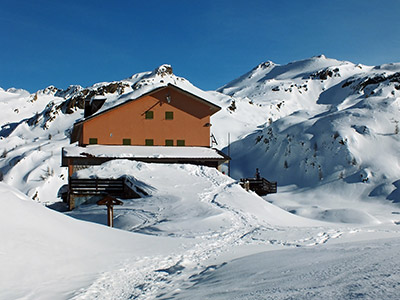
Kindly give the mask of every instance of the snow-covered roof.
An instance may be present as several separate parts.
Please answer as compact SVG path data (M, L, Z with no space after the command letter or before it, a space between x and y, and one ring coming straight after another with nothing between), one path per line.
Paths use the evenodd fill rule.
M136 100L146 95L148 95L166 87L171 87L176 89L207 105L213 110L209 111L213 114L222 108L217 105L207 100L208 94L200 89L192 87L191 89L185 89L184 87L180 86L170 83L160 83L149 86L141 87L141 88L130 93L128 93L118 98L111 101L107 99L100 109L95 113L89 116L85 119L78 121L83 122L98 115L115 108L128 102Z
M204 147L191 147L145 146L96 145L90 145L83 147L74 145L63 148L63 157L85 157L108 158L129 158L136 159L151 158L178 159L176 158L185 159L209 159L224 160L227 158L222 153L215 149Z

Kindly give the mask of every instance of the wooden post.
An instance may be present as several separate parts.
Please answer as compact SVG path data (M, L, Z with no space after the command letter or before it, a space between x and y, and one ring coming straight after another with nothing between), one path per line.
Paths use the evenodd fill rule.
M67 162L68 166L68 174L69 178L72 176L73 172L73 161L70 157Z
M108 225L109 227L113 227L113 207L112 203L110 206L108 203L107 207L108 221Z
M97 202L98 205L106 205L107 207L107 222L109 227L113 227L113 206L116 205L123 205L123 202L109 195L106 195L104 198L98 201Z
M246 179L244 186L245 186L245 190L248 191L250 190L250 182L247 180Z

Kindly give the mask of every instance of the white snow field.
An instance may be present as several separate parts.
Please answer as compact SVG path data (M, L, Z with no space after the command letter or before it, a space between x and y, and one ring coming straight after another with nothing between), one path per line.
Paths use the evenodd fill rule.
M88 285L105 271L114 270L128 264L132 264L140 257L163 255L167 253L172 253L181 247L179 239L172 238L166 239L162 237L157 238L146 235L136 234L110 228L87 222L79 221L44 207L13 188L0 182L1 203L2 207L0 214L1 223L0 234L2 241L0 245L0 299L68 299L78 292L78 288Z
M2 183L2 190L1 235L7 242L0 245L1 281L1 299L172 299L213 299L236 299L312 298L319 299L322 294L332 298L355 294L370 296L377 295L388 298L396 296L400 250L398 246L400 235L397 225L389 222L397 211L388 212L385 224L373 222L367 224L329 223L298 217L271 204L253 193L246 192L233 180L214 169L189 165L158 165L118 160L77 172L79 177L118 177L122 175L134 177L138 185L149 193L149 197L124 201L124 206L114 207L115 227L125 231L91 223L105 224L107 212L103 206L87 205L67 213L71 218L43 207L19 192ZM354 285L350 286L346 278L354 278ZM319 281L324 277L327 283Z
M34 94L15 89L0 90L0 276L0 299L323 299L398 299L400 259L400 129L400 63L374 67L354 64L318 56L281 66L267 61L216 91L205 92L198 89L185 79L174 75L170 66L164 65L152 72L139 73L122 81L99 83L87 88L72 86L65 90L49 87ZM105 108L136 97L153 88L172 83L221 106L222 110L212 117L212 131L218 144L212 145L225 153L230 139L231 178L214 169L189 165L160 165L117 160L83 170L74 175L80 177L128 177L150 195L140 199L123 200L125 205L114 207L114 229L106 226L106 208L95 205L84 205L70 212L62 212L61 193L67 183L67 169L61 167L61 149L68 146L72 125L83 116L83 101L95 95L104 95L107 99ZM257 167L263 176L278 183L278 193L262 197L242 189L236 181L241 177L252 177Z
M377 241L359 242L348 244L339 244L310 248L301 248L264 252L243 257L224 264L212 266L191 278L191 286L176 295L175 299L297 299L397 299L400 287L400 268L398 260L400 242L399 237Z

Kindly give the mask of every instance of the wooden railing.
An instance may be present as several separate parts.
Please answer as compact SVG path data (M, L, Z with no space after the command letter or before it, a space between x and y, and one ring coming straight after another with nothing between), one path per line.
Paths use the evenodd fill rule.
M116 196L124 194L124 178L116 179L100 179L96 178L92 179L84 179L70 178L69 185L69 192L73 194L88 195L108 194Z
M264 178L243 178L239 180L242 187L247 188L255 192L259 195L262 196L273 193L277 193L277 182L271 182Z

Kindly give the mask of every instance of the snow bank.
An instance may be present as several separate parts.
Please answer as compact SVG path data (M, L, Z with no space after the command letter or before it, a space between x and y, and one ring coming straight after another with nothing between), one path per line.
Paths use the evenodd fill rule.
M0 299L68 299L81 288L89 284L101 272L115 268L122 262L138 258L138 256L151 255L173 251L178 247L179 241L172 238L168 239L139 235L110 228L91 223L82 222L48 209L28 198L20 192L0 182L0 200L2 207L0 211L0 235L2 239L0 246Z

